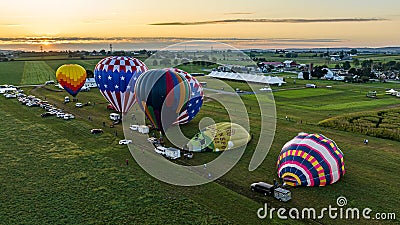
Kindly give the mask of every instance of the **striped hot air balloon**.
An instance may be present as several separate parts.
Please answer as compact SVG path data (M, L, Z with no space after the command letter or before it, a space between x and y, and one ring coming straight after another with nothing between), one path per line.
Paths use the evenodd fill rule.
M165 131L173 124L183 108L185 107L190 97L190 86L186 78L172 69L159 69L155 70L150 70L142 74L136 82L135 87L135 91L138 103L140 107L145 113L146 117L150 120L154 128Z
M325 186L337 182L345 173L344 158L343 154L334 141L320 134L314 134L300 133L299 135L284 145L277 162L278 176L284 180L288 185L295 186Z
M182 75L186 78L189 83L191 89L190 98L189 102L187 103L186 107L179 115L177 119L176 124L185 124L190 122L199 112L203 103L204 95L203 89L201 85L197 80L196 78L192 76L188 73L182 70L175 68L173 70L178 73Z
M146 65L138 59L124 56L112 56L102 59L96 66L94 72L96 83L101 93L108 102L113 105L118 112L127 113L129 110L136 101L134 91L134 86L136 81L140 75L148 70Z
M59 83L68 93L74 97L77 95L85 83L87 74L86 75L86 71L82 66L75 64L67 64L59 67L56 72L56 77Z

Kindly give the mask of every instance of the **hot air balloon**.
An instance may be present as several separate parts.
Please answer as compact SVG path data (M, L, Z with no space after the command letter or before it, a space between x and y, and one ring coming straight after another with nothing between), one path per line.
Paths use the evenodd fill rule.
M150 121L154 128L165 131L173 124L183 108L185 107L190 97L190 87L188 81L184 76L177 73L171 69L159 69L155 70L150 70L142 74L136 82L135 87L135 91L138 103L141 109L145 112L146 116Z
M82 66L74 64L67 64L59 67L56 72L56 77L59 83L68 93L74 97L77 95L85 83L87 74L86 75L86 71Z
M277 162L278 176L284 180L288 185L295 186L325 186L337 182L345 173L344 158L343 154L334 141L320 134L313 134L301 133L296 137L285 144L280 154Z
M134 96L134 84L140 75L148 70L146 65L138 59L124 56L112 56L102 59L96 66L94 72L95 79L98 87L101 93L108 102L113 105L117 112L127 113L136 100Z
M191 139L187 145L189 150L193 152L200 152L211 151L216 152L228 150L244 146L251 140L249 133L241 126L237 124L228 122L223 122L221 123L213 124L201 130L201 132L195 135L195 137Z
M183 75L188 81L191 89L190 99L186 106L186 107L183 112L181 112L177 119L176 124L184 124L188 123L198 114L203 103L204 96L203 89L200 83L192 76L188 73L182 70L176 68L172 69L179 74Z

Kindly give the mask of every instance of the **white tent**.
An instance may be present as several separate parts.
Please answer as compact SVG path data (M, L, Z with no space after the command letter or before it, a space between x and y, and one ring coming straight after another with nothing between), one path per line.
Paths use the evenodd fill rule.
M250 82L265 84L276 84L280 85L284 84L283 78L260 75L250 74L240 73L222 72L214 71L207 75L209 77L215 78L232 80Z

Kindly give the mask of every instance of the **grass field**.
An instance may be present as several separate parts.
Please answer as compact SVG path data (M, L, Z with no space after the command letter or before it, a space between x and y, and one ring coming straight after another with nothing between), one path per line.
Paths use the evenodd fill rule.
M24 66L25 62L0 62L0 83L3 84L13 84L15 85L20 84L24 70Z
M115 128L102 127L102 122L109 122L105 100L96 89L78 95L79 102L93 102L94 105L78 109L71 104L62 105L65 92L54 92L41 88L26 91L49 101L78 116L74 121L64 121L54 118L40 118L41 109L30 108L20 105L17 101L0 98L0 117L5 119L1 127L0 166L0 178L3 184L0 202L0 217L5 224L32 223L36 224L51 223L104 223L119 224L123 223L212 224L257 224L261 223L352 224L356 221L330 220L326 218L318 221L289 221L277 220L260 221L256 216L257 209L266 202L274 207L315 207L319 209L331 205L336 206L336 197L345 196L348 200L348 207L370 208L375 212L394 212L399 215L398 201L400 202L397 171L400 160L400 142L369 136L356 132L341 131L334 127L318 126L320 121L352 112L371 112L399 107L399 98L381 95L385 89L399 85L376 83L357 85L326 81L311 81L319 86L333 86L332 89L321 88L313 89L285 90L289 88L303 88L308 81L303 81L287 79L287 84L281 87L273 87L277 113L277 127L274 141L267 158L257 170L249 173L248 166L259 137L260 117L254 95L241 95L250 116L251 132L255 137L249 144L241 160L229 173L211 184L191 188L169 186L152 178L135 163L127 148L117 145L118 140L124 138L120 125ZM293 199L285 204L249 191L249 184L258 181L271 182L276 176L276 160L283 145L300 132L321 133L334 140L344 153L347 173L337 184L319 188L291 188ZM189 137L197 132L199 120L204 117L211 117L217 122L226 121L225 109L214 100L205 102L199 115L182 129ZM214 153L196 154L193 160L184 162L199 165L216 157ZM213 78L199 77L199 81L206 81L208 87L219 89ZM233 88L250 89L245 83L227 81ZM99 136L93 136L88 132L92 128L103 128L105 133ZM364 96L370 90L378 90L378 99L369 99ZM51 69L56 68L61 61L46 62ZM360 220L361 224L374 224L378 221ZM367 146L362 143L367 137L370 141ZM131 161L127 168L124 164L127 158ZM221 99L230 99L225 95L221 95Z
M0 199L1 207L0 217L3 224L40 224L81 223L90 224L98 222L116 224L126 223L209 224L235 223L242 224L246 221L258 222L252 213L257 210L258 204L218 184L211 184L195 188L179 188L162 183L147 175L133 160L126 146L121 147L117 143L119 139L114 136L114 129L107 129L105 134L98 136L90 134L89 130L101 123L87 120L86 114L94 109L100 111L105 110L105 105L98 104L81 112L67 105L63 108L78 115L77 120L65 121L55 118L40 118L41 109L25 107L13 100L6 101L2 97L0 115L5 121L1 127L0 166L0 175L3 185ZM231 215L232 208L226 208L226 204L230 205L234 204L246 210ZM92 95L82 96L82 100L92 99ZM224 200L216 202L203 196ZM32 92L41 95L42 92L48 94L45 90ZM129 167L125 166L125 159L130 159ZM121 132L117 135L122 138Z
M21 84L42 84L49 80L55 80L55 70L54 70L43 61L27 61L25 63L23 75L21 80Z

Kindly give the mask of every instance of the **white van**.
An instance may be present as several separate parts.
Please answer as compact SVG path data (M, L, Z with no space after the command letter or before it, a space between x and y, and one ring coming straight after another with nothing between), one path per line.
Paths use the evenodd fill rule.
M111 113L110 115L110 119L113 121L117 121L121 119L121 118L120 114L115 113Z
M66 103L70 102L70 99L67 95L64 99L64 103Z

